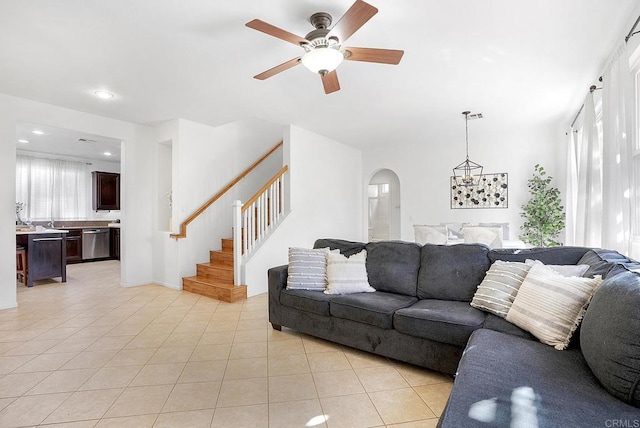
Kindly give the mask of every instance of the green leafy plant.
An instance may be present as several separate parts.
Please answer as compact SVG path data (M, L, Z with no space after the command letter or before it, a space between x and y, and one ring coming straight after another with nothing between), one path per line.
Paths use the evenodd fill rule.
M525 219L523 226L521 226L522 233L519 238L524 242L539 247L546 247L563 245L556 239L565 226L565 212L561 201L559 188L551 187L552 177L548 176L543 167L536 163L534 170L534 174L528 181L528 186L531 197L529 201L522 207L521 217Z

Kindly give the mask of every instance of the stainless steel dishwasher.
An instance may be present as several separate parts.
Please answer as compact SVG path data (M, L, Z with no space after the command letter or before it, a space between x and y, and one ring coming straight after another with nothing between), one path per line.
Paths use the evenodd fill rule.
M82 234L82 259L86 260L110 257L110 228L97 228L95 229L83 229Z

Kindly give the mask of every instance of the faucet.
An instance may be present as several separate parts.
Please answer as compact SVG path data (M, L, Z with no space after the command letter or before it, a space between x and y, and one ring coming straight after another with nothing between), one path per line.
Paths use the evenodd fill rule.
M53 218L51 218L50 222L48 224L49 227L53 229L54 227L55 229L55 222Z

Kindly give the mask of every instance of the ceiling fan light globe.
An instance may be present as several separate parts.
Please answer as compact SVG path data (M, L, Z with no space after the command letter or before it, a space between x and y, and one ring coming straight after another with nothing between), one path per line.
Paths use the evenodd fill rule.
M315 73L325 74L334 70L341 64L344 59L343 53L331 47L316 47L315 49L311 50L304 54L301 60L302 63L306 68Z

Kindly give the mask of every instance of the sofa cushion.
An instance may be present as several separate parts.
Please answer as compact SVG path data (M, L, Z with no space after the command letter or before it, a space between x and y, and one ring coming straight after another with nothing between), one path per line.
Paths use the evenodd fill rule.
M492 314L487 314L484 322L482 328L496 331L524 338L531 340L537 340L532 334L524 330L509 322L502 318Z
M565 277L555 272L547 266L541 263L537 263L532 266L523 282L507 315L506 320L531 333L542 342L552 346L559 350L566 349L575 330L579 324L595 290L601 283L601 278Z
M326 247L332 250L338 249L340 253L348 257L354 254L356 254L365 249L365 244L360 242L349 241L345 240L324 238L316 240L313 247L317 249Z
M465 346L469 337L474 330L481 328L485 318L485 313L474 308L465 302L449 301L428 299L422 300L407 308L397 310L393 318L394 328L399 331L410 335L461 346Z
M640 408L640 276L632 272L625 272L605 280L595 294L584 318L581 331L581 344L583 353L588 365L607 391L619 399Z
M604 427L617 423L639 420L640 414L637 409L617 399L602 388L578 349L560 352L541 343L486 329L480 329L473 333L464 352L447 406L440 419L439 426L444 428L531 427Z
M463 301L470 302L478 286L481 282L490 266L489 260L487 256L489 250L485 245L471 244L460 244L448 246L441 246L426 244L421 251L421 264L418 276L418 298L423 299L433 299Z
M484 311L489 312L503 318L505 318L514 300L517 293L531 266L525 263L515 262L509 262L497 260L491 266L475 293L471 302L471 306Z
M300 310L314 313L325 316L329 316L330 312L329 303L332 296L320 292L307 290L291 290L283 289L280 294L280 303L284 306L286 306Z
M616 251L601 249L591 249L585 253L585 254L579 261L580 264L586 264L591 267L585 272L584 276L589 277L593 277L597 275L602 275L603 279L607 277L609 273L615 264L629 262L629 259Z
M511 248L507 249L494 249L489 252L489 258L492 263L498 260L517 262L524 262L528 259L538 260L545 264L554 264L561 265L578 264L583 255L588 251L588 248L582 247L560 246L562 247L538 248L516 249Z
M330 312L332 316L372 325L385 329L391 329L393 324L393 314L399 309L409 307L418 300L414 297L377 291L373 293L362 293L333 297L330 304Z
M401 294L415 297L417 294L417 282L420 263L421 247L414 243L391 241L370 243L366 245L367 255L367 271L370 285L377 290L387 292Z

